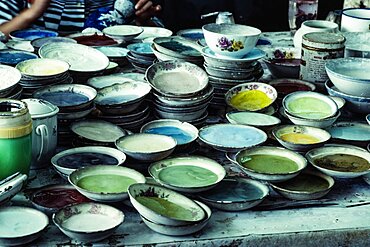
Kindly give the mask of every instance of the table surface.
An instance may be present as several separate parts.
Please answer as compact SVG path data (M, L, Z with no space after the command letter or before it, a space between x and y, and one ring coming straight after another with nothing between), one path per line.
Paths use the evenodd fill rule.
M238 212L226 212L214 210L211 219L204 229L192 235L180 237L167 236L159 234L149 229L143 222L136 211L120 202L112 205L124 211L125 221L115 232L111 237L98 243L94 243L93 246L114 246L118 245L133 246L248 246L370 246L370 186L361 178L355 179L337 179L331 192L321 200L306 202L302 205L295 205L294 202L283 198L270 189L270 195L261 206L249 210ZM31 206L26 196L33 189L44 185L60 183L66 183L52 168L32 171L30 175L30 181L24 194L20 194L13 198L10 204ZM68 239L51 221L43 236L28 246L81 246L84 244ZM216 160L225 167L229 175L244 175L225 156L223 152L213 151L202 145L198 153ZM274 40L274 44L285 45L293 44L290 33L284 32L263 34L268 38ZM269 74L265 74L264 79L268 79ZM214 122L221 121L215 117ZM279 205L287 208L278 208Z

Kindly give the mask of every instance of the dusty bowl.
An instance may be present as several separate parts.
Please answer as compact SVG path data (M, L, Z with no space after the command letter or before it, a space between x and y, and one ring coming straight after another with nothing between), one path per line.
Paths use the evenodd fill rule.
M355 96L364 97L370 97L370 64L368 59L364 58L340 58L328 60L325 66L327 74L329 78L336 87L341 91L347 94Z
M286 111L284 111L284 113L288 118L291 122L297 125L301 125L314 127L319 128L326 128L330 126L335 123L338 118L340 117L341 113L342 112L338 111L337 114L331 117L326 118L322 119L308 119L297 117L292 115Z
M210 48L214 52L221 57L226 57L241 58L248 54L255 46L261 33L259 29L252 27L243 25L235 24L220 24L210 23L212 24L207 24L202 27L205 38L207 44Z
M263 59L268 68L273 76L277 78L298 78L299 74L300 66L301 59L300 50L296 48L288 47L273 47L269 49L265 49L266 53L266 58Z

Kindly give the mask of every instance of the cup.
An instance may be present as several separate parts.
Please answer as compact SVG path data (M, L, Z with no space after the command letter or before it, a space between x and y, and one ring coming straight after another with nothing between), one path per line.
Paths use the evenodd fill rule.
M370 8L347 8L349 9L345 9L342 11L341 26L341 31L344 32L369 32L370 30Z
M36 99L25 99L21 100L27 104L30 112L33 124L32 141L32 154L31 169L41 168L48 165L51 159L55 152L57 144L57 114L59 111L58 107L44 100Z
M299 29L304 21L311 20L316 20L317 18L318 4L318 0L289 0L289 5L288 16L289 24L291 31L294 31Z

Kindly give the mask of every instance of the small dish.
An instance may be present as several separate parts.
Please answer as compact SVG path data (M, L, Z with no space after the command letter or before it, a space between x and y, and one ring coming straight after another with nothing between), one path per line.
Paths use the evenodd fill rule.
M283 111L287 118L293 123L297 125L301 125L314 127L319 128L326 128L330 126L335 123L336 120L340 117L341 113L340 111L337 111L336 115L334 115L334 116L322 119L308 119L296 117L290 114L286 111L283 109L285 111Z
M225 97L226 102L229 106L241 111L258 111L266 108L272 104L277 98L277 93L275 89L271 86L267 84L263 83L253 82L248 83L244 83L231 88L226 94Z
M90 78L87 82L87 86L88 85L96 89L101 89L105 87L111 86L118 83L123 83L129 81L138 81L143 82L145 81L144 76L143 74L135 73L116 73L111 75L99 76Z
M155 223L173 226L187 225L192 224L199 223L207 217L206 212L197 203L181 194L160 186L138 183L130 186L128 191L131 203L138 212L147 219ZM173 208L173 210L169 210L168 206ZM160 203L161 207L156 206Z
M14 246L25 245L35 240L41 236L43 232L49 224L49 220L47 216L43 213L37 210L26 207L13 206L9 207L0 207L0 218L3 223L4 224L0 224L0 246Z
M156 37L167 37L171 36L173 32L170 30L165 28L159 27L154 27L144 26L142 27L144 31L138 36L135 38L144 42L147 42L143 40L148 38L150 39L154 39Z
M176 157L162 160L151 164L148 169L150 175L159 183L165 187L176 191L188 193L194 193L208 190L215 186L226 176L226 171L220 164L215 161L205 157L197 156L186 156L184 157Z
M252 112L230 112L226 114L226 116L227 120L232 124L236 124L249 125L257 127L268 127L280 124L281 120L273 116L267 115L267 114Z
M154 54L151 48L151 43L134 43L129 45L128 44L127 48L133 55L146 56L154 56Z
M58 33L54 31L49 30L35 29L24 29L22 30L18 30L10 32L9 36L14 40L24 40L31 41L40 38L50 37L54 37L58 36Z
M263 180L270 182L278 182L285 181L291 179L296 176L306 167L307 163L306 159L301 155L292 151L282 148L276 147L263 146L259 147L254 147L250 149L243 150L238 152L235 157L238 165L246 174L256 179Z
M11 49L24 51L29 52L34 52L34 47L32 46L30 41L24 40L10 40L5 43L6 47Z
M284 97L283 102L283 106L286 112L290 113L289 114L299 118L315 120L319 120L335 116L338 111L338 107L334 100L333 100L328 96L319 93L313 92L305 92L299 91L301 92L297 92L291 93Z
M31 202L34 207L39 210L50 216L51 215L66 206L71 205L77 204L85 202L90 202L90 200L81 194L71 185L59 184L55 185L48 185L37 189L32 195L30 199Z
M326 195L332 188L334 184L334 179L331 177L316 171L305 171L297 176L287 181L279 183L269 183L274 189L276 191L283 196L289 199L296 200L311 200L318 199Z
M160 120L154 120L143 125L140 130L141 133L158 134L169 136L173 137L176 141L178 146L184 146L193 142L198 138L198 129L192 125L186 122L182 122L178 120L166 119L162 119Z
M215 187L210 190L203 192L198 195L199 199L207 204L213 208L225 211L239 211L246 210L260 204L269 193L268 187L262 183L258 181L246 178L236 177L238 178L228 178L223 180Z
M52 219L55 225L66 235L70 238L86 243L96 242L104 239L110 236L124 221L124 214L119 210L111 206L95 203L83 203L66 207L53 214Z
M283 146L288 149L301 152L308 151L308 150L322 146L331 138L331 135L326 131L318 128L305 126L293 125L282 125L284 126L279 126L273 129L272 133L276 139Z
M309 162L316 168L322 172L330 176L338 178L353 178L361 176L370 173L370 153L364 150L357 148L346 146L327 146L324 147L313 149L306 153L306 157Z
M36 54L28 52L16 50L12 50L8 49L9 50L0 50L0 63L6 65L15 66L19 63L26 60L38 58L38 57Z
M76 40L78 44L80 44L93 47L110 46L115 46L119 43L112 38L111 38L101 33L95 33L77 33L69 35L68 37L73 39Z
M58 153L52 157L51 162L55 169L67 177L74 171L82 167L88 167L96 165L122 165L126 159L126 155L122 152L114 148L94 146L88 146L84 147L81 147L69 149Z
M93 165L95 166L82 167L72 172L69 176L68 181L82 194L92 200L102 202L113 202L122 201L128 198L127 190L131 184L140 183L145 183L145 177L140 173L132 169L120 166L106 165Z
M201 141L209 145L217 150L228 152L235 152L245 148L250 148L254 146L258 145L266 141L267 137L266 133L261 130L251 126L240 125L234 124L215 124L213 125L209 125L204 127L199 130L199 137Z
M147 80L152 86L155 90L164 95L175 97L184 97L191 96L200 91L204 89L208 84L208 77L205 71L199 67L193 64L186 62L170 61L165 62L159 62L152 65L147 69L145 76Z
M153 43L156 49L160 52L176 58L180 58L185 59L189 57L200 57L202 56L200 51L201 47L195 43L181 37L176 36L172 36L170 37L160 37L153 39Z
M100 46L102 47L98 47L94 48L105 54L108 58L123 58L127 56L127 53L130 51L127 49L122 47L112 46Z
M15 68L19 70L22 74L23 75L37 77L44 77L57 76L67 72L70 66L68 63L63 61L54 59L39 58L37 59L32 59L21 62L17 64Z
M103 33L111 37L116 40L120 43L129 41L133 39L142 33L145 30L141 27L140 27L132 25L117 25L113 26L107 27L103 29Z
M154 231L164 235L173 236L180 236L189 235L197 232L204 228L207 224L212 214L212 212L210 208L206 205L198 201L194 200L195 204L196 203L206 212L207 216L201 221L193 224L177 226L173 226L161 224L156 223L149 220L143 216L141 214L140 216L143 221L148 227Z
M34 47L36 52L37 52L40 47L45 44L50 43L58 43L62 42L67 43L77 43L77 41L73 39L65 37L45 37L43 38L38 38L31 41L31 45Z
M352 122L338 122L333 125L327 128L328 132L331 134L332 138L350 142L369 142L370 140L370 127L368 124Z
M171 137L162 135L154 134L141 133L139 134L134 134L129 136L125 136L117 140L115 144L117 148L129 156L135 159L145 161L155 161L163 159L171 154L174 150L177 144L175 139Z
M258 60L266 56L266 54L263 50L256 48L254 48L244 56L240 58L227 57L223 57L221 58L218 56L207 46L207 47L202 48L202 54L204 57L206 62L210 64L215 64L215 62L218 62L225 66L226 64L226 67L228 63L233 64L231 63L241 64L245 63L249 64Z
M27 175L18 173L16 173L2 180L0 180L0 207L3 203L4 204L10 200L12 198L22 189L25 184L27 180Z
M337 104L338 110L342 109L346 102L345 99L341 98L342 97L332 96L328 96Z

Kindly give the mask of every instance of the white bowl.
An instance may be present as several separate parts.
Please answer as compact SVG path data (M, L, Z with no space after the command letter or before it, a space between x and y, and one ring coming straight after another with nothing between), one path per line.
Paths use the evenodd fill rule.
M368 8L347 8L342 11L341 20L341 31L344 32L367 32L369 31L370 19L370 9Z
M284 113L288 118L291 122L297 125L301 125L314 127L319 128L326 128L334 124L341 114L341 113L339 110L336 115L323 119L307 119L294 116L290 114L286 111L284 111Z
M129 136L125 136L118 139L115 144L117 148L129 156L135 159L145 161L155 161L163 159L171 154L175 148L177 144L176 140L169 136L154 134L141 133L139 134L134 134Z
M132 169L126 167L107 165L94 165L96 166L83 167L76 170L71 173L68 178L69 182L83 195L92 200L102 202L113 202L122 201L128 198L127 190L130 185L134 183L145 183L145 177L140 173Z
M284 148L268 146L261 146L259 147L254 147L250 149L240 150L236 155L236 162L238 165L245 173L253 178L270 182L279 182L288 180L296 176L306 167L307 163L306 159L299 154ZM245 157L249 158L248 155L268 155L275 156L288 159L294 162L297 166L295 170L289 171L268 172L258 171L254 169L248 168L243 165L246 161L244 161ZM279 163L275 163L270 166L275 166L280 165Z
M207 216L203 208L192 200L179 193L160 186L140 183L134 184L129 187L129 191L130 200L135 209L143 216L149 220L156 223L173 226L177 226L198 223L205 219ZM173 207L176 205L177 210L168 210L166 206L162 208L157 207L148 200L145 201L145 198L161 198L157 200L170 202ZM177 213L181 211L181 215Z
M125 41L129 41L133 39L139 35L145 30L141 27L130 25L116 25L114 26L107 27L103 29L103 33L111 37L120 43Z
M273 116L272 116L265 114L253 112L228 112L226 115L227 120L231 123L233 124L252 125L250 126L260 127L260 128L273 126L281 123L281 120Z
M246 55L255 47L262 30L253 27L237 24L220 24L210 23L212 24L207 24L202 27L206 42L210 49L218 55L222 57L226 57L241 58Z
M337 169L330 169L327 167L323 167L317 164L317 159L322 158L329 155L341 154L345 154L360 157L370 162L370 153L365 150L354 147L337 145L335 146L327 146L319 148L313 149L306 153L306 157L309 162L316 168L322 172L330 176L338 178L353 178L361 176L370 173L370 166L367 170L359 171L354 171L349 169L348 171L341 171ZM347 162L352 162L351 160Z
M206 212L207 216L201 221L197 223L187 225L175 226L160 224L153 222L144 217L145 216L140 215L143 221L148 227L154 231L164 235L173 236L182 236L192 234L197 232L204 228L207 224L212 214L212 212L210 208L206 205L200 202L195 200L196 203Z
M86 243L97 242L106 238L113 234L113 233L124 221L124 214L119 210L111 206L95 203L84 203L65 207L52 215L52 219L54 223L64 234L73 239Z
M263 60L273 76L277 78L298 78L299 74L301 57L300 49L291 47L270 47L272 48L264 49L268 55Z
M363 58L338 58L338 59L327 60L325 67L329 78L336 87L341 91L347 94L355 96L364 97L370 97L370 64L369 59Z

